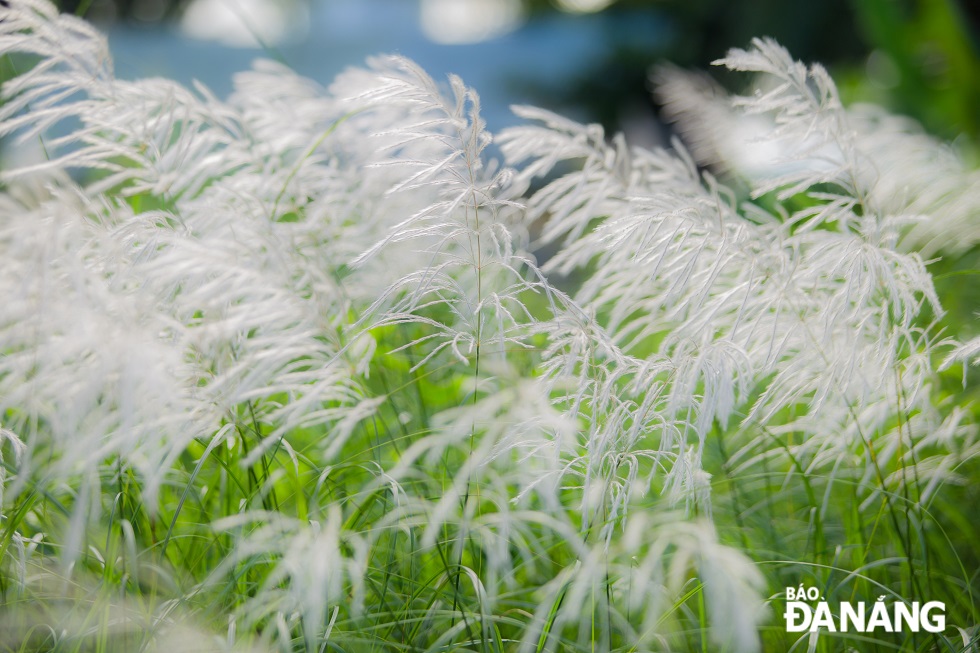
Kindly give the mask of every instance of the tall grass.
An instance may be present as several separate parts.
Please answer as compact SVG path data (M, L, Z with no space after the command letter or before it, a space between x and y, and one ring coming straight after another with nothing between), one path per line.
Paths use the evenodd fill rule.
M0 133L41 153L36 163L6 167L0 197L0 288L6 300L0 324L0 488L0 651L260 650L297 651L967 651L977 649L977 445L971 384L960 385L961 360L975 354L970 324L949 320L920 249L954 267L975 250L954 228L977 218L976 173L943 146L882 114L843 108L824 69L799 64L771 40L733 51L723 64L756 74L757 92L732 104L676 71L661 71L660 80L698 157L727 174L727 186L700 167L679 141L669 150L645 150L540 109L516 108L526 124L493 136L483 127L477 93L453 76L444 87L405 58L378 58L324 89L269 61L239 75L228 101L163 80L117 81L102 35L40 0L13 0L0 23L0 49L18 74L3 85ZM781 622L785 586L814 585L833 600L945 601L948 627L944 633L788 633ZM760 172L730 158L724 127L751 125L779 156ZM486 156L495 137L505 162ZM540 265L534 251L556 252Z

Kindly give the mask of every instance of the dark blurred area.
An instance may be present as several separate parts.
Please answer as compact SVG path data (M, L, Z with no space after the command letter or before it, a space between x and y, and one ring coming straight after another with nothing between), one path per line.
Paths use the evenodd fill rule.
M85 17L98 22L104 22L116 20L129 21L152 22L173 20L180 12L187 0L55 0L61 11Z
M980 8L978 0L685 0L509 0L520 5L522 21L547 20L550 15L565 14L579 21L599 21L603 26L594 32L607 41L599 54L572 73L550 83L518 75L510 81L530 101L604 123L607 128L618 129L631 114L656 111L649 92L649 70L661 60L703 70L732 47L745 47L754 36L773 36L801 61L820 61L832 71L846 102L873 101L915 118L938 136L951 139L964 134L975 143L980 136ZM62 10L84 16L98 23L147 26L175 24L196 0L58 0ZM337 0L297 0L308 6ZM731 75L724 78L727 87L738 83Z

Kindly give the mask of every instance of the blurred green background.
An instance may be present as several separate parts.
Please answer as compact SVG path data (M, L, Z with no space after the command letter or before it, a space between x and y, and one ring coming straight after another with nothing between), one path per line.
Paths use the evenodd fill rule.
M589 37L607 39L600 53L572 75L547 85L537 81L524 83L525 95L536 103L566 110L571 106L587 119L600 121L609 128L618 128L623 106L650 106L647 77L650 66L665 59L686 67L706 68L730 47L745 46L753 36L773 36L801 60L824 62L840 85L846 101L873 101L920 120L929 131L947 140L965 136L975 144L980 136L980 3L975 0L734 0L449 0L439 3L438 12L460 14L468 7L486 10L499 3L513 13L518 2L521 22L545 20L557 14L576 15L579 21L606 21L606 26ZM104 25L136 25L143 29L177 24L197 0L60 0L61 10L82 15ZM304 17L319 3L327 5L338 0L267 0L285 5L306 4ZM627 28L632 32L657 29L650 39L620 38ZM388 10L374 9L379 30ZM220 0L230 6L245 0ZM305 38L316 39L315 28ZM401 0L406 6L420 0Z

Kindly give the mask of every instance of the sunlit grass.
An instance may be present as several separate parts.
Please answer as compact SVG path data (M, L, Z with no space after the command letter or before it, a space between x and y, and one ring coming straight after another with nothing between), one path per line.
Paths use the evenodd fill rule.
M545 111L517 108L527 123L497 136L507 165L489 161L477 94L454 77L444 88L404 58L378 59L324 89L266 61L240 76L228 102L160 80L124 82L112 77L103 37L39 0L19 0L0 24L2 52L36 59L5 85L0 132L45 145L44 164L4 171L0 206L0 293L9 298L0 325L0 488L0 651L582 651L976 651L978 643L978 465L969 315L973 308L950 280L969 275L977 242L941 232L980 207L971 171L927 137L843 108L824 70L799 64L771 40L731 54L724 64L761 75L758 94L715 110L703 156L724 158L723 129L758 118L784 158L762 171L721 165L731 189L703 170L683 148L647 151ZM786 587L814 587L831 602L943 601L944 632L794 633L785 628ZM674 78L679 101L696 120L703 97ZM917 252L926 247L947 257L937 266Z

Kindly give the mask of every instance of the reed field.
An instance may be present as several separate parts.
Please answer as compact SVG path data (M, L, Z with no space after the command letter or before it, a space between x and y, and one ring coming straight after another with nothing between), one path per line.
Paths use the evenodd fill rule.
M322 87L269 60L237 75L228 99L162 79L118 80L102 34L43 0L10 0L0 11L2 183L0 194L0 651L5 653L166 651L373 652L979 652L980 648L980 443L977 432L980 379L980 179L975 143L940 143L911 121L870 105L843 106L834 82L819 64L800 63L772 39L756 39L722 59L734 96L700 73L660 66L651 82L679 136L668 149L639 149L620 136L533 107L514 107L520 124L491 135L482 123L478 93L456 77L435 80L407 58L377 57ZM798 591L839 616L844 603L867 610L864 628L791 628L788 620ZM916 624L870 618L877 604L922 614L930 601L943 605Z

